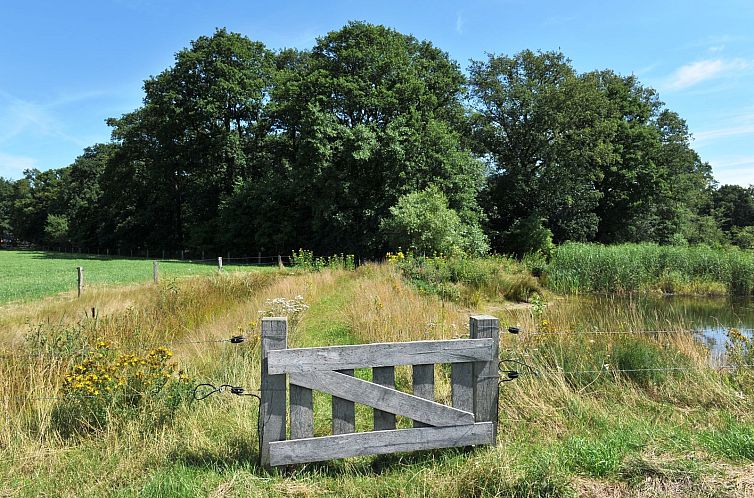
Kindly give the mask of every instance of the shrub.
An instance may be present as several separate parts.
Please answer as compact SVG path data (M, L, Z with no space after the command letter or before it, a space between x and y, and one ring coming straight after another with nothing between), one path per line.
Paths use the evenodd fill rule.
M313 251L301 249L297 252L293 251L291 256L291 260L293 267L311 271L320 271L326 268L330 269L355 270L355 257L351 254L345 254L333 255L329 257L315 257Z
M464 253L474 255L484 255L489 249L488 242L481 228L475 223L465 223L460 217L457 212L449 207L447 197L436 187L432 186L423 191L406 194L399 199L396 205L390 208L390 216L382 221L381 230L386 241L393 247L404 247L418 254L455 254Z
M117 353L104 341L100 341L93 350L67 372L62 387L63 400L56 405L53 411L53 424L60 434L66 437L104 429L114 421L139 415L146 422L150 420L155 424L160 425L168 421L181 403L188 398L189 388L187 375L179 370L175 362L170 361L173 354L169 349L161 347L150 350L143 354ZM147 405L150 410L143 410Z
M519 257L532 253L537 253L549 258L555 247L552 238L552 232L547 228L543 226L541 218L534 213L526 218L517 220L510 229L504 234L503 243L506 251Z

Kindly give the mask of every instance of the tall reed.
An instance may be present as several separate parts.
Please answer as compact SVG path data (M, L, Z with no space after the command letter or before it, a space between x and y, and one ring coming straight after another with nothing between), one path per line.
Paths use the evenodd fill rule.
M648 243L605 246L600 244L568 243L557 248L547 269L545 277L548 286L557 292L572 293L599 293L655 291L670 293L750 295L754 286L754 253L737 249L717 249L706 246L664 246Z

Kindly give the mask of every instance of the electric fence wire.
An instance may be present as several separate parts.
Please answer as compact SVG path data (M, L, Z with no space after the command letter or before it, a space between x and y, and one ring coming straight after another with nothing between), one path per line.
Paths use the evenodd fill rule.
M632 368L626 369L614 368L605 362L602 369L576 370L565 370L560 367L539 370L521 360L512 358L502 360L498 362L498 369L501 374L505 374L505 378L499 382L507 382L518 379L522 375L531 375L537 377L545 377L559 375L573 375L584 374L623 373L660 372L683 371L700 371L699 367L665 367L643 368ZM737 365L728 365L710 366L709 368L719 373L725 370L733 370L754 368L754 364L739 364ZM510 364L517 365L524 367L526 371L515 368L510 368Z
M123 351L119 351L120 354L128 354L137 351L145 351L163 347L172 347L184 345L213 344L240 344L245 342L250 339L260 337L258 332L231 336L230 338L216 339L196 340L176 341L147 344L131 347ZM85 355L96 350L96 348L88 348L69 352L65 354L55 353L6 353L0 354L0 360L4 359L8 360L21 359L43 358L58 359L76 359L77 356Z
M526 331L522 330L517 327L508 327L507 332L514 335L519 335L523 337L540 336L563 336L586 335L638 335L636 336L647 335L673 334L690 333L701 333L700 331L692 329L658 329L636 330L623 330L567 331L563 330L559 331Z

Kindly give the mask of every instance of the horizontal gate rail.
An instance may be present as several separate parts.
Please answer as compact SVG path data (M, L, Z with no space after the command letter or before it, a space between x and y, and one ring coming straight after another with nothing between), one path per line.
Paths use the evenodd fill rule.
M327 371L347 369L422 364L491 361L494 347L493 339L457 339L455 340L421 341L397 343L379 343L358 345L271 350L268 357L268 370L270 374L297 373L315 371Z
M305 463L358 456L386 454L395 452L424 450L486 444L494 444L494 430L492 421L469 425L435 428L434 427L378 431L335 435L270 443L271 466Z
M287 319L283 317L262 318L261 398L259 426L260 460L264 467L305 463L346 457L485 444L495 445L498 414L498 372L499 322L492 316L472 316L470 320L470 339L440 340L292 349L287 349ZM314 437L313 390L332 394L332 435ZM450 363L451 407L435 401L435 365ZM356 432L355 402L373 408L373 432ZM412 394L396 390L395 367L399 365L412 365ZM413 429L396 429L396 415L413 419ZM372 368L372 382L354 377L354 369Z
M289 379L290 383L296 385L328 393L343 399L367 405L393 414L405 416L433 426L451 426L474 423L474 413L460 410L438 403L337 372L317 372L302 374L290 374Z

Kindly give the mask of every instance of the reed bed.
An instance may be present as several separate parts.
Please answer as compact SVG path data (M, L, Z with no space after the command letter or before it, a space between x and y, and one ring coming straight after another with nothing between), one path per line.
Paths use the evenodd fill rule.
M648 243L611 245L568 243L557 248L546 271L547 286L558 293L620 293L650 291L685 294L714 294L751 295L754 284L754 253L734 248L726 249L703 246L663 246Z

